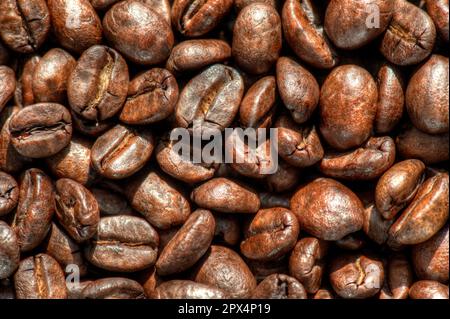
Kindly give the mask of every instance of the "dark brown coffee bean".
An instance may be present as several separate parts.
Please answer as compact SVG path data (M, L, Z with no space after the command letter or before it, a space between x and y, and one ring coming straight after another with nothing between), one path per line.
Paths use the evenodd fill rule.
M0 111L2 111L6 104L12 97L16 88L16 84L15 75L14 71L10 68L6 66L2 65L0 65Z
M433 20L436 27L438 31L442 37L446 42L449 42L449 19L447 18L449 14L449 5L448 0L427 0L426 3L426 8L428 13Z
M48 0L48 5L52 21L53 32L61 45L70 51L80 53L92 46L100 43L102 39L102 27L100 19L92 6L88 0Z
M409 296L411 299L449 299L449 287L436 281L423 280L416 282L410 287Z
M241 232L240 222L236 216L221 214L214 214L215 223L214 242L218 242L223 243L230 246L235 246L240 242Z
M133 211L129 204L124 196L110 189L98 187L89 188L98 203L99 210L102 215L132 215Z
M179 93L178 86L175 78L170 72L165 69L158 68L154 68L139 75L130 82L128 89L127 98L120 116L121 121L128 124L148 124L163 120L172 114L175 108Z
M20 252L18 240L16 235L13 229L9 225L4 222L0 220L0 280L10 277L15 271L19 265L20 257Z
M307 237L299 240L295 246L290 256L289 263L289 274L297 279L304 287L308 293L313 294L317 292L321 286L325 265L324 258L327 253L328 245L326 241L323 241L313 237Z
M302 284L294 278L283 274L272 274L264 279L254 290L252 295L252 299L307 299L307 294Z
M194 189L191 194L191 200L201 207L215 211L226 213L255 213L259 210L260 202L257 194L252 190L229 179L223 178L215 178L208 181Z
M89 242L85 249L85 256L88 261L97 267L111 271L126 272L135 272L153 266L156 261L159 239L158 234L152 226L143 219L133 216L119 215L117 216L103 217L98 224L97 233Z
M139 283L133 280L127 278L115 277L109 278L104 278L96 280L92 282L83 289L81 294L83 299L145 299L143 288Z
M220 246L212 245L200 262L194 276L194 281L221 289L227 293L230 298L249 298L256 286L256 280L246 264L236 252L228 248Z
M175 73L187 72L201 69L212 64L224 62L231 57L231 48L227 42L221 40L211 39L201 39L197 40L190 40L182 41L173 48L169 57L166 63L166 67L170 72Z
M7 45L13 50L22 53L28 53L33 52L40 48L47 37L50 29L50 14L45 0L30 0L26 1L20 0L5 0L0 2L0 36L6 45Z
M256 278L257 282L261 282L263 280L267 277L274 274L288 274L288 260L287 256L284 256L279 259L272 261L265 261L263 262L249 259L245 259L245 261L249 267Z
M386 172L381 177L378 181L375 192L375 202L378 212L386 219L391 219L412 201L424 179L425 165L419 160L408 160L397 163Z
M145 65L161 63L167 59L173 46L174 40L172 30L163 17L141 2L137 0L127 0L115 4L105 15L103 19L103 27L105 36L114 48L121 53L132 62Z
M448 58L440 55L433 55L411 78L406 91L406 105L409 117L416 128L428 134L434 134L447 133L449 130L449 96L448 92L449 82L449 62Z
M325 155L320 164L320 169L323 174L331 177L352 180L372 180L378 177L391 167L395 160L395 145L394 141L390 136L384 137L375 137L371 138L359 148L355 150L343 153L331 152Z
M355 251L360 250L366 245L366 241L364 239L361 235L361 233L355 232L357 233L352 233L335 242L336 246L337 247L341 249L346 250Z
M34 69L32 84L33 96L35 102L47 102L64 103L66 99L67 82L71 73L75 66L76 62L74 58L67 52L59 48L55 48L48 51L40 60Z
M337 54L325 34L320 16L315 7L313 2L309 0L300 1L294 0L287 0L284 4L282 12L282 21L284 34L287 42L299 58L317 68L333 68L338 62Z
M187 280L172 280L163 283L157 287L154 291L150 296L153 299L223 299L228 298L226 294L223 290L207 285Z
M208 210L195 210L189 217L181 228L163 249L156 263L156 269L158 274L163 276L183 272L191 267L202 257L209 247L214 236L215 222L213 215Z
M48 157L57 153L65 147L70 141L72 133L72 123L70 114L68 110L60 104L52 103L37 103L22 109L13 116L9 124L9 129L13 146L22 155L33 158L39 158Z
M18 105L22 107L23 106L27 106L35 103L35 99L33 89L33 79L37 65L38 65L41 59L41 55L33 54L24 62L21 73L18 79L16 89L14 102Z
M277 194L266 192L262 192L260 193L259 194L259 198L261 203L260 206L262 208L268 208L279 207L290 208L290 197L285 194Z
M18 299L67 299L67 290L63 271L55 259L48 255L44 254L37 254L39 255L29 257L21 261L18 269L14 276L15 291Z
M233 4L233 0L204 0L200 1L192 0L174 0L171 13L172 23L182 35L189 37L196 37L204 35L216 27L220 22L229 12Z
M0 172L0 216L6 215L12 211L17 205L19 197L19 187L15 179L10 175L1 171Z
M407 299L408 297L409 289L413 282L413 274L412 269L408 260L405 255L401 254L396 254L389 258L387 271L385 280L385 284L380 293L379 299Z
M361 145L369 136L371 132L377 109L377 100L378 96L376 84L371 75L364 69L355 65L346 65L335 68L327 77L321 89L320 104L320 115L321 117L320 130L323 136L330 146L339 150L346 150Z
M383 244L388 240L388 236L389 230L395 220L391 219L389 220L385 219L375 206L375 204L371 203L365 207L364 214L363 230L366 235L373 241L379 245Z
M267 175L265 179L265 183L266 189L272 192L282 193L288 191L292 189L297 185L301 175L301 173L299 169L290 165L283 161L279 161L277 169L274 174Z
M129 81L128 68L126 63L119 53L112 49L105 46L95 45L83 52L76 65L68 81L68 86L67 90L69 102L71 109L82 117L88 120L98 120L102 121L115 115L121 109L126 97Z
M349 189L335 180L324 178L319 178L306 185L296 192L291 200L291 210L297 217L300 223L300 227L312 235L321 239L328 240L338 240L351 233L360 230L363 224L363 205L357 196Z
M73 123L74 130L86 136L98 137L99 136L108 130L113 127L115 122L111 119L103 120L105 121L89 120L85 119L71 110L71 114Z
M43 241L51 226L51 220L54 212L53 195L54 197L52 181L45 173L38 169L32 168L24 172L21 178L20 185L19 201L12 226L17 235L21 251L24 252L29 251L36 247Z
M436 29L431 18L423 10L411 3L405 0L388 1L393 3L395 9L388 27L382 39L380 50L383 55L392 63L402 66L416 64L425 59L432 52L436 37Z

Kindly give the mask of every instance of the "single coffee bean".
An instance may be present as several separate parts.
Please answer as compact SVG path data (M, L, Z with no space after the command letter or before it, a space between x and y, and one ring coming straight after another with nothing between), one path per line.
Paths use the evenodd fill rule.
M72 133L72 123L70 113L64 106L54 103L37 103L22 109L13 116L9 124L9 129L13 146L22 155L33 158L39 158L48 157L57 153L65 147L70 141Z
M145 299L143 288L139 283L133 280L127 278L117 277L112 277L110 278L104 278L96 280L92 282L83 289L81 294L83 299Z
M262 3L257 2L244 7L240 12L233 27L232 50L233 57L239 66L249 73L260 74L267 72L278 59L282 44L282 39L281 20L277 12L272 6Z
M296 192L291 199L291 210L297 216L301 228L317 238L327 240L338 240L349 234L361 229L363 224L363 205L357 196L349 189L335 180L326 178L318 178L303 187Z
M260 204L258 196L254 191L247 187L225 178L214 178L204 183L193 190L191 194L191 200L197 204L200 207L224 213L255 213L259 210Z
M330 282L335 292L342 298L354 298L358 299L363 298L367 298L375 295L379 292L384 279L384 270L382 262L363 255L341 255L332 260L330 268Z
M313 294L317 292L321 286L325 265L324 258L327 254L328 246L327 242L313 237L306 237L299 240L292 251L289 261L289 274L298 280L304 287L308 293Z
M375 194L375 201L376 207L380 214L386 219L392 219L405 207L412 201L424 179L425 165L419 160L412 159L397 163L381 176L377 183Z
M102 27L100 19L92 6L88 0L47 0L52 22L53 32L61 46L69 50L80 54L87 49L92 46L100 43L102 39Z
M202 257L209 247L214 236L215 222L213 215L208 210L195 210L189 217L181 228L162 250L156 263L156 270L158 274L163 276L182 272L188 269L192 266Z
M447 18L449 14L449 5L448 0L427 0L426 3L426 8L428 13L434 22L435 25L442 38L447 42L449 42L449 19Z
M170 72L165 69L159 68L154 68L139 75L130 82L128 89L127 98L120 116L121 121L128 124L148 124L163 120L172 114L175 108L179 93L178 86L175 78Z
M59 48L55 48L50 50L42 57L37 65L34 69L32 84L33 96L35 102L47 102L64 103L66 99L67 81L75 66L76 62L74 58L67 52Z
M10 175L4 172L0 171L0 216L6 215L12 211L17 205L19 197L19 187L15 179Z
M48 241L45 246L45 253L53 257L61 266L65 268L66 272L69 273L73 271L74 267L78 267L76 269L79 273L80 276L85 276L87 273L87 265L84 260L81 247L55 223L52 223L51 230L49 236Z
M404 108L404 81L399 69L388 63L384 63L379 69L376 76L378 92L377 110L374 125L374 129L381 134L386 134L394 129L402 117Z
M436 281L426 280L416 281L410 288L409 295L410 299L449 299L449 287Z
M284 34L286 41L299 58L317 68L333 68L338 62L337 54L327 37L324 31L323 25L319 14L312 1L310 0L299 1L295 0L287 0L284 4L282 12L282 22Z
M273 274L266 277L255 289L252 294L252 299L307 299L307 294L305 289L301 283L296 279L287 275L283 274Z
M169 57L166 63L166 69L175 74L179 73L199 70L204 67L214 64L223 62L227 60L231 57L231 48L227 42L221 40L211 39L200 39L196 40L190 40L182 41L173 48Z
M13 230L16 232L21 252L29 251L38 246L45 238L51 226L51 220L54 213L53 194L53 187L52 182L48 176L42 171L36 168L32 168L25 171L21 177L20 186L19 201L12 225Z
M394 1L388 0L366 0L364 1L346 0L331 1L327 8L325 18L325 29L328 35L335 45L340 48L350 50L359 48L371 42L385 31L388 27L394 12Z
M127 65L125 61L118 52L108 47L100 45L95 45L83 52L68 80L68 86L67 91L69 103L73 111L82 117L88 120L98 120L102 121L115 115L122 107L125 101L128 88L129 78Z
M171 13L172 23L182 35L189 37L196 37L204 35L216 27L229 12L233 4L233 0L204 0L200 1L192 0L174 0Z
M276 96L276 82L274 76L267 76L259 80L250 87L242 100L239 110L239 119L240 123L243 127L260 128L266 128L271 126L275 110Z
M386 276L385 280L385 284L380 293L379 298L382 299L407 299L408 297L409 289L413 282L413 274L412 269L408 260L405 255L401 254L396 254L389 258Z
M98 138L92 147L91 152L91 159L93 167L103 176L113 179L121 179L130 176L140 170L149 160L154 148L154 139L152 134L149 130L131 128L118 124Z
M231 124L238 111L239 107L244 91L243 77L233 68L220 64L216 64L209 67L204 71L189 81L181 92L176 108L175 115L177 126L184 128L189 128L199 125L204 133L209 129L218 130L223 130Z
M241 229L239 221L236 216L220 214L215 214L214 217L215 221L214 242L219 242L231 246L237 245L240 241L241 233Z
M391 219L385 219L383 215L379 212L374 203L371 203L365 207L364 214L363 230L366 235L373 241L379 245L383 245L388 240L388 236L389 230L395 220Z
M265 187L268 191L280 193L288 191L295 188L296 184L297 185L301 175L301 172L295 167L290 165L283 161L279 161L277 169L275 173L266 176L265 181Z
M29 53L34 52L40 48L46 39L50 29L50 14L45 0L30 0L26 1L20 0L5 0L0 2L0 36L4 43L11 49L20 53Z
M364 69L355 65L346 65L337 67L329 74L324 83L321 90L320 101L320 130L323 136L330 146L339 150L346 150L361 145L370 135L376 114L377 100L378 96L376 84L371 75Z
M128 183L125 192L128 199L132 207L144 216L151 224L160 229L166 229L183 224L191 213L189 201L177 190L173 184L167 177L152 170L145 170L132 178Z
M85 256L88 261L97 267L111 271L126 272L135 272L153 266L156 261L159 239L158 234L152 226L143 219L133 216L119 215L117 216L103 217L98 224L97 233L89 242L85 249Z
M158 285L150 296L153 299L223 299L228 298L226 294L223 290L207 285L187 280L171 280Z
M246 233L246 238L241 242L240 247L242 254L246 257L253 260L268 261L277 259L292 250L297 240L300 231L298 222L296 216L287 209L283 208L260 209L253 219Z
M39 255L29 257L21 261L18 269L14 276L15 291L18 299L67 299L67 292L65 279L63 271L57 261L49 255L43 254L37 254Z
M8 66L0 65L0 111L2 111L6 104L12 97L16 88L16 84L15 75L14 71L10 68Z
M342 153L331 152L325 155L320 164L320 169L322 173L331 177L352 180L371 180L376 179L392 166L395 160L395 142L390 136L383 137L372 137L360 147L355 150Z
M89 137L97 137L99 136L114 126L114 121L111 120L111 118L106 120L101 121L95 120L88 120L75 113L72 109L71 112L74 130L78 132Z
M4 279L10 277L15 271L19 265L20 257L20 250L18 240L16 235L13 229L9 225L4 222L0 220L0 279Z
M55 185L55 194L54 198L55 204L55 210L58 220L68 233L75 241L80 243L85 241L94 236L97 230L97 225L100 218L98 205L96 200L92 193L82 185L75 181L67 178L62 178L57 181Z
M98 204L99 210L102 215L132 215L133 211L129 204L124 196L110 189L104 188L97 186L90 188L90 189Z
M167 23L162 16L138 0L126 0L118 3L108 10L103 19L103 24L104 34L107 40L111 43L112 47L121 53L128 59L134 63L147 65L160 63L166 60L169 55L174 43L174 39L171 27Z
M420 279L435 280L443 283L447 283L449 279L449 228L447 224L436 234L426 242L413 246L412 251L412 258L415 271L417 275Z
M431 18L423 10L411 3L405 0L395 0L391 2L395 9L388 27L382 39L380 49L381 53L391 62L395 64L404 66L409 65L416 64L424 60L431 52L435 43L436 35L436 29Z
M212 245L203 258L201 259L193 277L196 282L212 286L213 287L221 289L227 293L230 298L249 298L256 286L256 280L246 264L236 252L228 248L220 246Z
M438 232L444 225L448 218L449 212L449 177L447 173L441 173L427 179L419 188L413 200L391 227L389 233L389 242L393 245L409 245L418 244L426 241Z
M275 126L278 130L278 153L288 164L298 167L305 167L312 166L323 158L324 152L317 132L315 126L304 125L300 126L295 123L289 116L281 115L276 121Z
M439 55L432 55L430 59L419 69L414 74L411 78L406 91L406 107L411 121L415 127L424 132L430 134L448 133L449 129L449 95L448 91L449 85L449 58Z
M35 99L33 89L33 79L37 65L38 65L41 59L41 55L34 54L29 57L24 63L22 67L21 73L18 79L15 93L15 97L14 102L19 106L27 106L35 103Z

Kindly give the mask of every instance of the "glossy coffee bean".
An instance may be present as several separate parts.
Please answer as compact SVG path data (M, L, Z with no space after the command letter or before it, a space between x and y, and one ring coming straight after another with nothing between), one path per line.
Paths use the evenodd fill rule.
M31 0L27 1L5 0L0 3L0 36L4 43L11 49L20 53L29 53L34 52L40 48L46 39L50 29L50 14L45 0Z
M117 277L111 277L109 278L103 278L96 280L92 282L83 289L81 293L83 299L144 299L145 297L143 289L141 285L137 282L133 280L127 278Z
M407 299L408 297L409 289L413 282L413 272L410 264L407 257L402 254L395 254L389 258L387 270L385 276L385 284L380 293L380 299Z
M88 261L97 267L111 271L124 272L135 272L153 266L157 257L157 251L159 240L158 234L152 226L142 218L132 216L120 215L101 218L97 228L97 233L89 242L85 249L85 256Z
M153 151L154 145L154 139L152 133L147 130L130 128L122 125L117 125L98 138L92 147L91 152L91 159L93 167L103 176L113 179L121 179L130 176L135 173L143 167L149 159Z
M21 252L29 251L38 246L43 241L51 226L51 220L54 214L53 193L53 187L52 182L48 176L42 171L36 168L32 168L25 171L22 176L20 182L20 186L19 201L12 225L13 230L16 232Z
M16 296L19 299L67 299L67 292L64 274L60 266L56 260L50 256L45 254L39 254L22 260L17 271L14 276L14 281Z
M448 93L449 81L449 62L448 58L440 55L432 55L430 59L419 69L414 74L411 78L406 91L406 107L410 118L414 126L425 133L434 134L447 133L449 130L449 97Z
M426 280L422 280L420 281L416 281L411 287L409 293L409 297L412 299L449 299L449 287L436 281Z
M0 217L9 213L17 206L19 195L19 187L15 179L10 175L4 172L0 171Z
M307 299L307 294L303 285L294 278L284 274L272 274L274 275L267 276L255 289L252 295L252 299Z
M300 123L304 123L309 119L316 108L319 101L320 92L318 83L312 74L306 69L291 59L286 57L282 57L278 59L276 66L277 83L280 96L284 104L291 114L295 122Z
M229 179L223 178L214 178L202 184L193 190L191 194L191 200L194 202L200 207L223 213L255 213L259 210L260 202L257 194L252 190Z
M66 49L80 54L85 50L92 46L100 43L102 39L102 27L100 19L92 6L88 0L47 0L52 22L53 33L61 45Z
M21 73L18 79L14 99L15 103L19 106L27 106L35 103L35 99L33 89L33 79L37 65L38 65L41 59L41 56L37 54L34 54L27 58L22 67Z
M172 238L164 248L160 254L156 263L156 270L158 274L163 276L182 272L188 269L192 266L202 257L209 247L214 236L215 222L213 215L208 210L195 210L189 217L184 224Z
M9 129L13 146L21 155L34 158L41 158L50 156L56 154L66 146L70 141L72 133L72 123L70 114L66 108L59 104L53 103L37 103L22 109L13 116L9 124Z
M216 27L231 9L233 2L232 0L207 0L203 1L187 0L174 0L173 2L171 14L172 23L177 30L183 35L189 37L196 37L204 35Z
M88 120L105 120L115 115L122 107L125 101L129 83L128 68L125 61L119 53L108 47L99 45L95 45L83 52L68 80L68 86L67 90L69 103L72 110L82 117Z
M388 27L382 39L380 49L381 53L392 63L402 66L416 64L424 60L431 52L435 42L436 36L436 29L432 20L424 10L405 0L395 0L393 3L395 9Z
M449 42L449 19L446 18L449 14L449 5L448 0L431 0L426 2L426 8L427 12L433 20L436 27L442 38L447 42Z
M172 114L175 108L179 93L178 85L175 78L170 72L165 69L158 68L154 68L139 75L130 82L128 89L127 97L120 116L120 120L127 124L148 124L163 120Z
M153 299L224 299L227 297L226 293L222 290L211 286L187 280L171 280L158 285L154 291L150 296Z
M137 0L126 0L118 3L108 10L103 19L103 23L104 35L114 49L118 51L131 61L138 64L148 65L160 63L167 59L173 46L174 40L172 30L163 17L141 2Z
M0 65L0 111L2 110L12 97L16 88L16 83L14 71L10 68L6 66Z
M10 277L15 271L19 265L20 257L20 252L18 240L16 235L13 229L9 225L2 221L0 221L0 279L4 279Z
M335 68L327 77L321 89L320 102L320 115L321 117L320 130L327 143L334 148L341 150L346 150L361 145L369 136L371 132L376 114L376 107L378 95L376 85L370 74L362 68L355 65L346 65Z
M300 223L300 227L312 235L321 239L328 240L338 240L351 233L361 229L363 222L363 207L361 202L355 194L349 189L335 180L326 178L318 178L297 191L291 199L291 210L297 217Z
M309 0L304 1L288 0L284 3L282 14L282 22L284 35L287 42L299 58L317 68L333 68L338 62L337 54L326 36L320 16L313 2Z

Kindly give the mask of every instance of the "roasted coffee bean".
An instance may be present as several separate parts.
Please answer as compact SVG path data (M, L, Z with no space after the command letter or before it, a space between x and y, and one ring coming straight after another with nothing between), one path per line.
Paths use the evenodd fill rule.
M173 2L171 14L172 23L181 34L188 37L196 37L204 35L216 27L229 12L233 4L233 0L204 0L200 1L192 0L174 0Z
M440 55L433 55L411 78L406 91L406 106L410 119L414 126L425 133L432 134L448 133L449 129L449 96L448 92L449 88L449 59Z
M63 271L57 261L49 255L43 254L37 254L39 255L29 257L21 261L18 269L14 276L15 291L18 299L67 299L67 293L66 284Z
M33 89L33 79L37 65L38 65L41 59L41 55L34 54L29 57L23 64L20 76L18 79L14 99L15 103L19 106L27 106L35 103L35 99Z
M385 284L380 293L380 299L407 299L408 297L409 289L413 282L413 273L410 265L408 260L405 255L400 254L396 254L389 258L388 263L387 271L385 280Z
M57 153L65 147L70 141L72 133L72 123L70 114L68 110L60 104L52 103L37 103L22 109L11 117L9 125L9 129L13 146L21 155L33 158L39 158L48 157Z
M154 147L154 139L152 134L149 130L131 128L121 125L117 125L98 138L92 147L91 152L91 159L93 167L103 176L113 179L121 179L130 176L140 170L150 158Z
M395 220L391 219L385 219L383 215L377 209L375 204L371 203L365 207L364 214L363 231L371 240L379 245L386 243L389 235L389 230Z
M2 111L6 104L12 97L16 88L16 83L14 71L10 68L6 66L0 65L0 111Z
M415 282L410 288L409 297L412 299L449 299L449 287L436 281L425 280Z
M133 272L153 266L156 261L159 239L158 234L152 226L143 219L133 216L119 215L117 216L103 217L98 224L96 235L91 239L85 249L85 256L88 261L94 265L100 268L112 271L125 272Z
M20 250L18 240L16 235L13 229L9 225L4 222L0 220L0 280L6 278L10 277L15 271L19 265L20 257Z
M97 120L102 121L115 115L122 107L125 101L129 83L128 68L126 63L119 53L108 47L99 45L95 45L83 52L68 80L68 97L71 108L75 113L88 120Z
M449 19L447 18L449 14L449 5L448 0L427 0L426 3L426 8L428 13L433 20L436 27L438 31L446 42L449 42Z
M93 281L84 288L81 293L83 299L141 299L145 298L143 287L137 282L133 280L127 278L117 277L112 277L110 278L104 278Z
M20 0L5 0L0 3L0 37L7 46L13 50L22 53L29 53L34 52L40 48L46 39L50 29L50 14L45 0L30 0L26 1Z
M258 285L253 292L252 297L254 299L307 299L307 294L303 285L294 278L283 274L275 274L268 276L260 283Z
M173 46L174 40L172 30L163 17L141 2L137 0L126 0L118 3L108 10L103 19L103 29L106 39L111 43L112 47L121 53L132 62L145 65L161 63L167 59Z
M150 296L153 299L224 299L227 297L226 293L222 290L211 286L187 280L172 280L163 283L157 287L154 291Z
M177 82L173 75L165 69L155 68L139 75L130 82L128 89L127 98L120 116L121 121L128 124L148 124L163 120L172 114L175 108L179 93Z
M1 171L0 172L0 216L6 215L12 211L17 205L19 197L19 187L15 179L10 175Z

